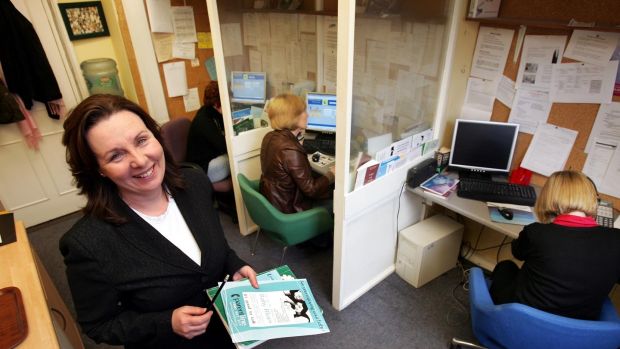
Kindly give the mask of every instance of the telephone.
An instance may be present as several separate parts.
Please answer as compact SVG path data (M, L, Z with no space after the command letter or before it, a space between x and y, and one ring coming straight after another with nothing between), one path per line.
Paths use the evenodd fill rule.
M613 207L612 203L604 200L599 200L597 208L597 213L596 220L599 225L606 227L614 227L613 212Z

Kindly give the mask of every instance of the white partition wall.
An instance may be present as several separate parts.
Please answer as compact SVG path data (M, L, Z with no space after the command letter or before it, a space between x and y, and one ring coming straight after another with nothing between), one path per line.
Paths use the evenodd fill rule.
M405 1L397 13L356 13L355 1L339 1L337 14L311 11L289 12L278 10L253 10L247 1L207 1L229 153L241 233L248 234L255 228L245 211L236 179L237 172L255 179L260 177L260 141L269 128L260 128L234 135L228 80L231 70L254 71L258 67L268 75L268 98L285 91L298 79L315 80L319 91L335 90L337 97L336 180L334 195L334 247L332 305L341 310L393 272L396 252L398 230L419 221L421 213L421 200L404 190L407 170L432 154L412 153L403 159L393 171L360 188L352 190L357 171L354 163L358 154L376 155L370 144L378 137L392 143L406 137L409 131L423 126L432 127L432 138L436 139L443 133L445 101L456 28L454 13L465 14L465 2L450 0Z
M335 196L335 230L332 305L337 309L343 309L394 271L398 231L418 221L421 213L421 200L404 191L407 170L432 154L417 156L411 153L396 170L354 191L352 180L356 177L355 158L359 152L374 155L370 145L374 139L383 138L396 142L406 138L408 130L420 125L433 128L433 136L436 140L443 131L446 94L456 34L456 14L465 14L464 2L442 1L412 1L404 3L397 12L357 13L355 3L341 0L338 7L338 125L337 150L338 166Z

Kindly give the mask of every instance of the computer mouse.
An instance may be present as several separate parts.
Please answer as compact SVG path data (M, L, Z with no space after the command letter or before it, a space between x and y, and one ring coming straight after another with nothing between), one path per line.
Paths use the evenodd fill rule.
M318 152L317 152L313 154L311 158L313 162L318 162L320 159L320 155L322 155Z
M498 211L502 217L503 217L507 220L512 220L513 218L513 212L510 210L506 208L498 208Z

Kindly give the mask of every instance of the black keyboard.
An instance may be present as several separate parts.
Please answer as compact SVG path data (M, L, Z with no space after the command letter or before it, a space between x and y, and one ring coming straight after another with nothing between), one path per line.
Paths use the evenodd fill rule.
M318 151L324 154L335 155L335 138L320 138L318 137L314 139L305 139L303 145L304 149L306 150L307 154L310 154Z
M459 180L457 194L460 197L477 200L520 205L533 206L536 200L536 194L534 188L530 186L509 183L495 182L484 180L464 178Z

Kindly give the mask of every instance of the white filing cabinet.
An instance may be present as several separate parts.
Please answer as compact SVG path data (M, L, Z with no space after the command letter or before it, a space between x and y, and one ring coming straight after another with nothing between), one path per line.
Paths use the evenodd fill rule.
M396 269L398 275L415 287L420 287L454 267L457 260L463 232L463 225L444 215L438 214L415 224L402 230L399 234Z

